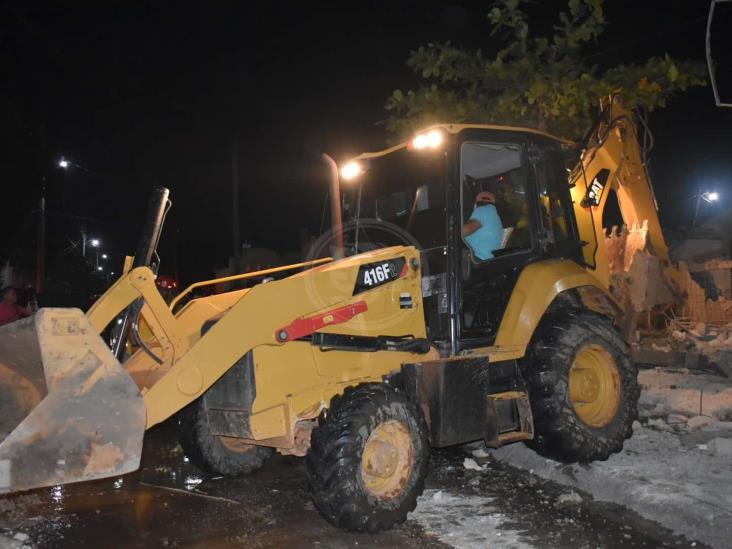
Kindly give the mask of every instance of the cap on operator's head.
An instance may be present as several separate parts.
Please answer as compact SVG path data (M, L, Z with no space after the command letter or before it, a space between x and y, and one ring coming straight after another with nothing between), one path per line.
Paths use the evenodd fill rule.
M488 203L495 204L495 196L492 192L488 191L481 191L476 195L475 200L476 203Z

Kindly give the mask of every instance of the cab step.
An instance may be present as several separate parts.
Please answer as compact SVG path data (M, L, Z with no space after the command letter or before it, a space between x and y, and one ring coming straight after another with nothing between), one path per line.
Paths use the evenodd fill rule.
M528 395L525 391L514 390L490 394L486 396L486 427L485 444L489 447L496 448L508 443L524 440L530 440L534 438L534 432L533 417Z

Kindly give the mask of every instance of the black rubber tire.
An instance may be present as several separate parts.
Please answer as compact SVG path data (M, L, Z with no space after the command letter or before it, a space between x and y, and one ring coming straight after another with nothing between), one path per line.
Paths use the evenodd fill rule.
M632 424L638 415L637 406L640 390L637 380L637 369L632 360L629 348L623 337L607 317L585 310L572 309L554 313L543 319L533 338L523 365L524 373L528 383L534 421L535 439L526 443L543 456L566 462L585 462L608 459L609 456L622 450L624 441L632 435ZM607 424L601 427L594 427L583 422L576 413L569 397L569 372L577 352L586 344L598 344L612 355L618 368L620 380L620 402L614 418Z
M199 398L188 406L178 414L179 436L179 441L186 456L194 466L207 473L218 474L230 477L239 476L251 473L261 468L273 452L272 448L255 445L246 445L242 451L234 451L223 444L220 436L211 434L203 405L203 399Z
M307 456L307 472L309 487L315 506L332 525L352 531L377 532L403 522L415 507L418 496L423 492L430 451L426 425L421 413L404 392L386 384L370 383L346 389L344 396L334 398L329 411L321 416L318 427L312 433L311 446ZM403 490L396 498L386 501L373 497L363 484L361 469L362 453L369 436L378 425L391 420L397 420L409 431L412 444L412 468Z

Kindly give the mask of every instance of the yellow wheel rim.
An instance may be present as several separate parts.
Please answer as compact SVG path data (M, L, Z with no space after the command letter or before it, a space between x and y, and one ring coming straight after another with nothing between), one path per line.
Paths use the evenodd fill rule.
M389 500L399 496L403 490L411 474L413 458L413 445L409 431L404 425L395 420L390 420L383 423L372 431L365 445L362 456L361 469L363 484L370 494L380 500Z
M621 399L620 376L616 362L612 355L600 345L590 344L580 348L571 367L569 374L569 392L571 402L578 416L584 423L593 427L602 427L610 423L617 413Z

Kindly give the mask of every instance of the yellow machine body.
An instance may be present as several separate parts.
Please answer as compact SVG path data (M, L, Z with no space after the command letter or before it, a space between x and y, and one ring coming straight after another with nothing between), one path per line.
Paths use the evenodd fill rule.
M521 359L539 323L558 296L571 290L587 308L610 316L621 317L618 296L611 296L612 270L600 216L610 187L616 190L625 220L646 227L647 240L632 253L654 251L665 283L673 289L673 272L660 228L651 189L642 165L632 116L616 103L614 115L593 148L586 149L570 183L572 195L586 266L569 259L542 259L523 267L507 303L493 345L466 350L450 357L430 344L423 300L421 253L412 246L387 247L337 260L325 259L193 284L168 306L155 286L155 275L149 267L129 268L85 314L54 309L42 310L34 324L0 327L0 397L14 409L0 420L0 492L119 474L138 467L143 431L175 415L204 394L246 356L251 361L255 390L247 415L245 442L274 447L285 453L305 455L309 430L330 401L350 386L381 381L409 364L483 357L490 363ZM122 364L110 354L101 335L120 313L142 299L141 318L152 335ZM66 401L81 402L85 393L97 394L85 412L106 408L119 412L118 429L95 435L88 422L78 425L63 412ZM263 276L294 269L305 269L288 277L221 294L193 299L177 308L183 297L196 287ZM364 271L389 264L391 272L372 288L359 287ZM367 350L327 345L328 336L359 342L360 338L381 345ZM603 187L595 194L596 203L586 204L593 177L602 170L609 171ZM454 133L476 126L442 125L443 130ZM45 452L43 460L28 461L43 446ZM44 419L58 417L60 423L47 429ZM384 155L406 146L402 145L361 158ZM72 432L79 444L70 449L66 441ZM39 474L29 474L24 464L33 462ZM51 358L49 349L62 349ZM507 128L540 134L534 130Z

